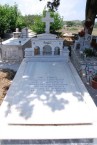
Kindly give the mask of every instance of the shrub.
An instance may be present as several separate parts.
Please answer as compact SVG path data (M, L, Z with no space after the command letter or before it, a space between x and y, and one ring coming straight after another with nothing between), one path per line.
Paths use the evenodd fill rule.
M92 49L85 49L84 52L85 55L86 53L86 57L90 57L94 56L94 53Z

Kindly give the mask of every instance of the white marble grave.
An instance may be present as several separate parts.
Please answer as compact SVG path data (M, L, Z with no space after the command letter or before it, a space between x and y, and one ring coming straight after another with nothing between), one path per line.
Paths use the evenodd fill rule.
M68 56L68 52L67 48L63 48L63 41L59 39L54 35L50 34L46 30L46 33L40 35L36 38L32 39L32 48L26 49L25 52L25 57L22 62L16 75L11 86L8 91L2 104L0 108L0 130L5 132L0 135L0 139L4 139L8 138L15 139L51 139L73 138L89 137L91 138L97 136L94 132L94 128L93 123L97 122L96 113L96 107L91 97L85 87L83 83L77 73L75 69L69 60ZM58 47L58 52L54 53L54 47ZM33 51L36 46L38 50ZM80 132L80 134L77 133Z
M4 101L1 107L1 113L4 117L3 122L5 119L8 124L33 124L31 125L40 124L80 124L93 123L94 120L95 122L95 106L90 96L78 75L70 62L69 63L65 62L51 62L53 61L45 62L31 62L31 60L27 61L26 62L26 58L22 63L16 76L13 83L10 88Z
M37 37L32 38L32 48L30 49L26 48L28 49L25 49L25 57L38 58L38 57L42 58L53 57L58 57L56 58L60 57L63 58L61 57L67 58L68 61L69 59L69 52L67 48L68 47L64 47L63 49L63 40L62 38L58 38L58 36L53 34L48 33L50 32L50 22L54 22L53 18L50 17L50 13L48 12L46 12L46 17L41 20L46 23L45 33L35 36Z
M46 30L46 34L40 34L34 41L32 38L32 48L27 48L25 51L25 57L11 86L3 103L2 108L6 111L3 111L3 115L8 124L77 124L92 123L95 119L93 111L95 106L90 96L78 75L68 58L69 53L67 50L67 48L63 49L63 43L62 39L56 38L56 35L50 34L49 35ZM37 43L38 50L39 48L40 53L33 51ZM58 47L60 51L57 53L55 53L56 47ZM46 23L46 28L49 32L49 27ZM50 16L47 12L46 17ZM53 20L49 19L48 23ZM39 55L39 59L35 56ZM59 57L62 58L60 62ZM62 59L65 58L67 59ZM80 109L80 114L79 112ZM1 113L2 115L2 110Z

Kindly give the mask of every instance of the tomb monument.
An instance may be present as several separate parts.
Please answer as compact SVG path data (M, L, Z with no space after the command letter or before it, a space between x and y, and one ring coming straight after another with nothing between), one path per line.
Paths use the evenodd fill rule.
M46 12L46 17L41 20L46 23L45 33L37 35L37 37L32 38L32 47L31 49L27 48L25 50L25 57L36 59L37 57L37 59L41 58L45 58L46 59L50 57L52 58L56 58L56 57L60 59L65 59L69 60L69 52L68 48L63 46L63 40L62 38L58 38L58 36L54 34L51 34L50 31L50 23L55 21L54 20L54 19L50 17L50 13L48 12Z
M56 35L50 34L48 29L46 29L46 33L38 35L37 38L32 38L32 48L27 48L25 51L25 57L22 62L16 75L11 86L8 91L2 104L0 108L0 130L3 134L0 134L0 139L43 139L53 139L86 138L93 138L97 137L97 132L96 135L94 129L97 130L97 126L94 124L97 122L96 113L96 107L92 99L87 90L68 57L67 48L63 48L63 43L62 39L57 38Z

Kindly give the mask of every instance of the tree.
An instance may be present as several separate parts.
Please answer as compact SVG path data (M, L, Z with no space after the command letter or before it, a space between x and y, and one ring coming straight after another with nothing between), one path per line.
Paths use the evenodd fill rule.
M15 31L17 18L18 16L18 9L16 4L13 6L11 6L7 5L8 11L7 15L6 13L8 19L7 24L8 22L8 29L12 30L10 31Z
M29 27L33 24L34 24L34 20L36 16L34 15L27 15L23 16L24 21L26 26Z
M76 25L75 24L74 21L67 21L66 23L67 27L71 27Z
M6 5L2 6L0 5L1 6L0 10L1 18L0 16L1 20L0 23L2 27L1 26L2 30L2 33L4 33L4 31L8 31L6 30L11 29L13 32L15 30L16 24L18 13L17 5L15 4L14 6L10 6L5 4Z
M4 5L0 5L0 36L3 37L4 33L10 30L11 31L13 32L13 30L14 32L17 26L21 27L22 23L24 26L23 18L22 20L21 14L18 9L18 8L17 4L14 4L14 6L10 6L6 4Z
M63 27L64 21L63 23L63 18L61 18L59 14L56 12L50 12L51 17L55 18L54 19L54 22L50 24L50 32L52 33L56 33L56 31L57 31Z
M22 15L20 15L17 17L16 26L18 29L19 27L19 31L20 30L26 26L24 18Z
M86 5L86 18L84 19L88 20L86 19L91 19L91 22L94 27L95 20L97 13L97 0L87 0ZM92 29L89 30L91 35L93 28L92 26Z
M6 11L7 11L5 7L0 5L0 36L2 37L4 33L4 31L7 27L8 26L7 21L8 19L6 15Z
M52 0L52 2L48 1L50 2L47 2L47 7L52 11L56 11L57 10L59 5L60 5L60 0ZM39 0L41 1L43 0Z
M42 18L45 16L46 12L47 11L43 11L43 14L41 15L36 15L34 18L34 24L32 26L32 30L39 34L42 33L46 32L45 31L45 25L42 21ZM51 23L50 26L50 32L53 33L54 33L58 30L62 28L63 24L63 18L61 18L59 14L55 12L50 12L51 17L55 18L54 19L54 23Z
M42 15L35 15L34 18L34 22L31 27L31 24L30 27L33 31L37 33L37 34L44 33L44 28L45 26L43 22L42 21Z

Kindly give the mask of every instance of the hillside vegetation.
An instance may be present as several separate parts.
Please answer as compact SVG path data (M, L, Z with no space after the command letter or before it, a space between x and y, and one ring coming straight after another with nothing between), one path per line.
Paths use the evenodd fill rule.
M64 33L72 33L77 34L79 30L83 29L85 27L83 25L84 21L76 20L72 21L64 21L64 25L62 31ZM97 37L97 23L96 21L93 29L92 35L96 35Z

